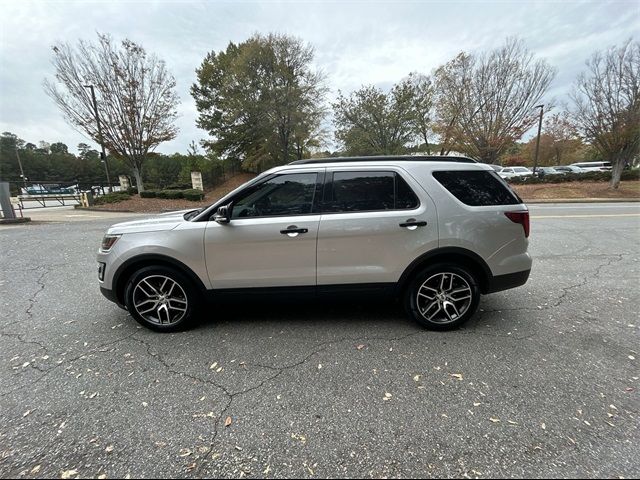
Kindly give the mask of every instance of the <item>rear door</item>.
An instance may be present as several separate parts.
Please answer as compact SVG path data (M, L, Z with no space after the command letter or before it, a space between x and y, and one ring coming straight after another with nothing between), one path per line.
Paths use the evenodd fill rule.
M438 245L438 224L435 206L427 195L417 196L419 184L402 169L395 167L332 167L327 169L323 200L321 204L322 215L318 234L317 271L318 286L354 284L390 283L398 281L402 272L416 257Z

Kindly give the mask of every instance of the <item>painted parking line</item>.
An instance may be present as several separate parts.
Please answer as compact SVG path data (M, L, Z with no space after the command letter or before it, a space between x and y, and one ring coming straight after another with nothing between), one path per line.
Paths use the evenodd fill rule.
M578 206L574 205L570 206L560 205L553 205L531 204L530 205L531 208L540 209L598 209L627 208L640 209L640 203L636 204L622 204L612 203L607 205L582 205Z
M531 216L532 219L555 218L593 218L616 217L640 217L640 213L628 213L626 214L594 214L572 215L543 215Z

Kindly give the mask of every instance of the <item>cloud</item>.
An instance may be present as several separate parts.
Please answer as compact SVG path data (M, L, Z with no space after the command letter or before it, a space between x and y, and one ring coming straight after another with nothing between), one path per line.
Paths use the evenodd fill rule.
M229 41L240 42L254 33L281 32L297 36L315 46L315 65L326 73L333 99L339 89L347 93L364 84L374 84L386 89L412 71L430 72L462 50L479 52L498 46L508 36L520 36L538 57L545 58L559 70L548 96L564 101L573 81L592 52L623 41L636 34L640 8L635 1L577 2L522 1L518 2L341 1L309 2L272 1L259 2L165 1L24 1L3 3L4 22L0 44L0 130L13 132L28 141L64 141L73 151L78 143L88 140L65 123L55 106L42 89L43 78L52 76L50 45L58 41L75 42L80 38L94 40L96 31L109 33L117 39L128 37L165 60L176 79L181 100L178 138L157 148L161 152L185 151L190 142L207 136L194 125L197 113L188 89L195 80L195 71L208 51L225 49Z

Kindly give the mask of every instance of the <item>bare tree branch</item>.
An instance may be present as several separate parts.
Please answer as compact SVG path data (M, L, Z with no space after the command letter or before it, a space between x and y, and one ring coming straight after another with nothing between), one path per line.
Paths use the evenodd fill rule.
M640 154L640 42L629 40L620 47L613 47L604 52L596 52L586 64L588 70L579 76L571 96L573 102L572 119L583 137L595 147L604 159L612 163L613 169L611 188L618 188L623 168Z
M555 75L555 70L542 60L536 60L520 40L508 39L502 47L477 57L462 53L450 62L436 70L435 76L436 80L438 123L437 129L440 134L443 152L458 148L486 163L495 163L500 155L515 141L519 139L535 122L536 117L534 108L548 89Z
M98 101L98 112L103 128L103 142L112 153L125 159L133 170L139 190L144 190L141 175L143 163L148 153L152 151L161 143L175 138L178 130L174 123L177 116L176 108L179 102L175 89L176 83L174 77L167 71L165 63L153 55L148 55L142 47L126 38L117 46L108 35L98 34L98 44L93 44L80 40L75 48L65 43L53 46L55 75L55 80L44 80L45 91L57 104L69 124L98 142L98 132L91 97L84 85L94 85Z

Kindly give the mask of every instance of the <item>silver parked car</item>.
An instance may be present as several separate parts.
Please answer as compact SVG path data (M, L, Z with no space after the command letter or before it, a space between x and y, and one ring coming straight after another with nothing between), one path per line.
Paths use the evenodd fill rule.
M318 297L338 292L362 292L387 293L402 300L409 315L428 328L442 330L457 327L472 317L482 295L519 286L527 282L532 262L528 253L529 213L524 203L490 167L462 157L410 157L368 157L303 160L269 170L205 209L159 215L152 218L116 224L108 229L98 254L98 273L101 291L109 299L126 308L139 323L158 331L172 331L186 326L196 319L206 301L235 294L244 299L255 293L310 293Z

